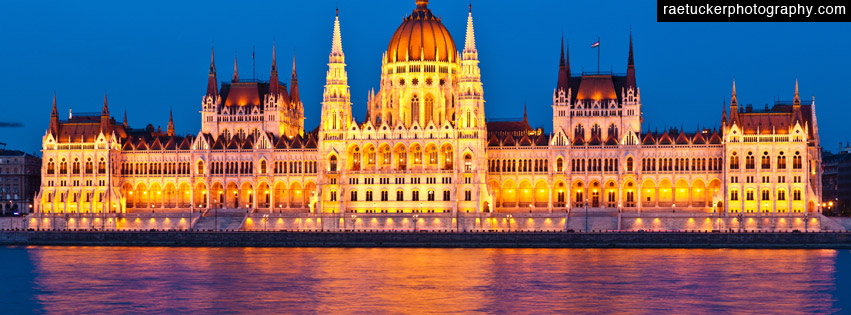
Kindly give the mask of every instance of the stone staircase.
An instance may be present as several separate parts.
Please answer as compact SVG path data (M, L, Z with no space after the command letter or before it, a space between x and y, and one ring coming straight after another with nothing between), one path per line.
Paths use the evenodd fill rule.
M210 231L214 230L225 231L231 231L240 230L248 214L245 209L212 209L205 212L195 223L192 230L201 231Z
M842 219L848 219L846 218L835 218L829 217L819 214L819 219L821 223L821 230L826 231L848 231L849 227L846 225L848 221Z

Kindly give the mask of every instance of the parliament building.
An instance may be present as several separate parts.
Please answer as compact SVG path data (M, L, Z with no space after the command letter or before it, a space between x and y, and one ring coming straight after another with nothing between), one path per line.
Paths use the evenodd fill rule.
M113 117L105 97L101 113L71 113L61 120L55 95L49 125L42 141L43 162L40 191L34 201L38 213L133 213L220 209L259 213L350 216L372 214L413 216L419 214L450 218L466 215L565 213L576 208L596 212L642 213L655 212L742 214L819 212L821 189L821 154L814 100L800 99L797 82L789 87L790 102L779 101L762 109L738 103L734 82L730 100L720 115L720 128L693 130L642 130L642 101L630 34L625 73L573 73L563 44L552 96L552 130L531 127L525 115L520 121L487 121L482 79L476 45L472 9L468 14L463 47L459 47L439 18L428 9L428 0L417 0L415 9L395 31L382 58L380 88L369 92L366 117L353 117L339 13L335 17L319 126L304 126L305 107L300 98L295 61L288 85L281 82L274 52L269 80L240 79L235 63L231 81L220 83L215 60L211 60L207 90L198 101L202 129L193 135L176 135L172 119L165 130L151 126L135 128Z

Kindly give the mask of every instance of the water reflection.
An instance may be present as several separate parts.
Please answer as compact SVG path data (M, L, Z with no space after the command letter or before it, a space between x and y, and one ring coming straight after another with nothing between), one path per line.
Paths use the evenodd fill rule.
M713 313L717 312L782 313L841 312L842 302L837 299L849 284L837 279L837 263L849 261L849 252L828 250L723 250L565 249L373 249L313 248L140 248L118 247L33 247L25 249L33 265L31 288L35 303L47 313L183 312L220 313L341 313L359 311L382 313L408 313L485 312L524 313L554 312L567 313ZM0 249L1 258L21 248Z

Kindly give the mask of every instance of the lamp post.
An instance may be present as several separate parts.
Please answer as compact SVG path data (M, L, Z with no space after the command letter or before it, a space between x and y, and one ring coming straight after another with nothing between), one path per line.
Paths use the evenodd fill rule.
M507 215L508 223L508 231L510 234L511 230L511 223L512 215L510 214Z
M352 227L352 232L354 232L355 231L357 215L351 215Z
M585 233L589 232L588 231L588 206L589 200L590 199L586 198L585 207Z
M412 221L414 222L414 230L415 234L417 231L418 225L417 227L418 222L419 218L418 220L419 215L418 214L414 214L413 217Z
M268 214L264 214L263 216L264 226L264 232L268 231L267 230L267 224L269 215Z

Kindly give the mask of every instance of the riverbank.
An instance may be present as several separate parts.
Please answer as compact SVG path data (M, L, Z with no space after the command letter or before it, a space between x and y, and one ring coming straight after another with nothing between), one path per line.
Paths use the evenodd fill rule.
M716 232L611 232L589 233L527 232L494 232L472 233L436 232L256 232L137 231L2 231L0 235L0 245L32 246L37 245L62 246L157 246L226 247L413 247L470 248L743 248L766 249L851 249L851 233L841 232L738 233Z

